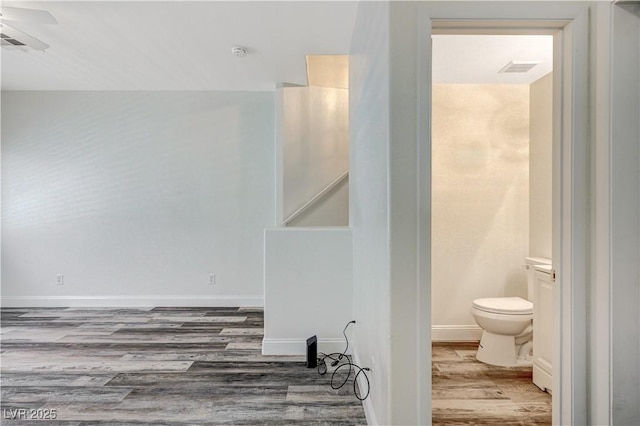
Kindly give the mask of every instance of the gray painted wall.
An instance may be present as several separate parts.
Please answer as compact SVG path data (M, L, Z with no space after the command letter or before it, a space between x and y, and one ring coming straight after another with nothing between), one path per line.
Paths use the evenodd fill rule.
M640 327L640 224L637 220L640 216L640 130L637 125L640 120L640 67L638 49L638 41L640 37L640 6L636 4L614 6L613 20L614 38L612 54L611 171L611 248L612 312L611 337L613 346L611 351L612 381L612 420L615 425L639 424L640 420Z
M46 304L91 304L90 298L101 298L101 304L216 304L223 300L262 304L263 229L275 225L274 162L274 93L256 92L2 92L2 303L32 303L45 299ZM56 274L64 274L64 286L56 285ZM210 273L216 274L216 286L208 285Z
M353 228L354 250L354 302L357 321L355 351L358 362L372 369L370 400L364 401L369 420L384 424L418 424L420 412L428 412L429 402L424 394L430 367L422 370L429 355L426 341L418 341L428 323L419 317L419 284L418 271L428 274L422 259L418 259L418 244L425 244L425 218L418 218L418 203L423 201L423 194L418 195L419 156L417 130L417 90L419 86L417 67L417 2L370 3L365 1L360 6L352 43L350 64L350 128L351 158L350 219Z
M389 117L390 111L389 76L389 4L381 2L361 2L358 13L350 54L350 219L353 235L353 265L355 327L354 352L357 362L372 369L370 376L371 394L365 402L369 423L380 424L390 424L390 375L391 365L390 318L389 243L389 192L388 188L389 162Z
M415 391L415 380L405 375L412 367L403 353L415 353L415 343L407 340L421 334L409 324L413 314L412 268L400 269L402 250L411 257L412 251L406 238L414 238L411 213L415 206L407 201L399 184L412 174L412 169L401 168L415 152L405 142L412 136L400 128L414 125L411 103L415 98L416 80L413 76L416 42L411 35L417 34L408 3L365 4L360 7L352 48L351 87L351 136L352 146L351 222L354 229L354 289L357 319L361 321L355 350L361 360L379 372L374 378L372 398L368 405L379 423L405 424L412 414L403 390ZM601 170L595 170L596 181L587 189L600 199L600 189L604 184L612 193L603 200L611 208L611 234L601 226L607 220L597 216L590 230L607 239L611 250L594 250L593 263L611 268L606 276L612 280L601 283L591 275L588 284L593 295L602 293L611 298L611 304L603 304L596 298L587 306L578 304L573 316L581 319L581 312L588 309L583 317L608 319L609 305L612 310L611 327L603 331L596 322L590 323L587 331L591 344L589 352L575 357L576 378L573 407L565 407L566 414L575 407L575 418L585 418L585 402L597 407L590 415L598 421L612 412L615 424L638 424L638 418L638 309L638 253L639 249L638 212L638 113L637 14L635 9L631 36L612 37L620 43L628 42L634 53L626 56L627 64L612 67L628 77L614 87L610 102L619 104L620 117L603 99L591 99L598 103L580 104L581 108L588 105L595 122L612 113L628 134L615 134L616 123L612 121L613 141L610 133L598 134L596 144L610 149L611 162L601 160L599 146L594 161ZM514 12L514 2L506 5L494 3L474 6L469 15L490 19ZM586 3L566 2L545 10L552 18L566 12L569 16L585 7ZM608 27L593 33L592 53L603 53L594 47L606 45L611 41ZM462 5L449 2L434 2L430 7L441 16ZM608 89L615 76L596 74L599 89L608 95ZM603 394L590 382L597 379L606 388L612 378L611 391ZM599 359L603 351L595 350L599 346L607 348L610 342L612 358ZM367 324L373 316L376 311L379 327L375 329ZM597 59L607 63L609 48ZM589 368L582 364L582 356L589 358ZM585 249L583 245L576 248L578 258ZM522 7L542 13L531 4ZM637 8L637 4L613 7ZM410 184L404 191L410 192L416 188ZM580 91L579 97L594 96ZM580 179L584 178L585 169L580 169ZM632 126L625 121L631 114ZM586 23L583 14L579 25ZM620 22L613 24L621 31ZM581 51L578 59L586 58ZM588 377L589 387L583 382Z

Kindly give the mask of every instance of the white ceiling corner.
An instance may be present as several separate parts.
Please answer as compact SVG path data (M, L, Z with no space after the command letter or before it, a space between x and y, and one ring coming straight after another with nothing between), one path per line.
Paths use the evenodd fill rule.
M511 35L433 35L433 83L468 84L530 84L552 71L553 65L553 36ZM499 73L510 61L526 61L541 62L530 71L525 73Z

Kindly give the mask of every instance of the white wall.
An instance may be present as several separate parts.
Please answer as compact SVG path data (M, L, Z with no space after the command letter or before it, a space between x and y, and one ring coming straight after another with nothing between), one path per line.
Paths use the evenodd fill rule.
M306 339L315 334L318 338L318 350L325 353L342 352L345 348L345 341L342 332L346 324L353 319L352 254L351 230L347 228L279 228L265 230L264 236L265 256L264 265L265 322L264 327L263 354L301 355L306 353Z
M551 5L522 4L517 2L500 2L477 5L459 2L426 2L421 7L428 9L426 17L437 19L474 18L487 20L528 16L549 20L576 17L574 24L577 45L582 48L574 54L577 61L572 64L584 72L586 49L582 31L585 27L585 11L598 23L591 27L590 46L592 78L591 93L585 93L582 79L575 84L572 96L582 100L576 107L576 123L583 123L585 108L589 108L595 133L592 163L596 165L596 170L591 170L593 181L589 183L589 195L603 207L591 203L588 248L583 243L581 229L584 224L582 215L574 214L580 221L575 224L575 259L565 260L565 264L576 263L564 268L569 273L581 274L580 265L586 247L595 256L588 260L595 266L586 280L591 298L587 301L582 289L582 279L573 283L576 287L573 302L575 311L570 317L577 322L571 326L575 329L571 343L580 354L567 353L565 357L573 362L574 371L563 371L565 378L572 375L573 383L564 382L563 387L572 392L573 399L570 404L564 398L564 406L554 414L554 418L562 419L573 416L582 422L587 416L588 407L590 424L610 424L613 415L614 424L624 424L623 419L633 419L628 424L637 424L638 396L637 375L628 373L638 368L638 356L628 356L638 349L637 339L639 322L636 315L639 309L637 280L632 279L637 272L639 244L637 240L638 214L634 211L639 182L635 175L638 169L637 144L638 137L630 138L618 157L610 150L612 141L607 122L615 108L609 109L609 103L619 102L619 109L633 115L633 124L626 123L623 127L638 132L637 96L630 101L629 92L635 97L637 92L628 89L637 85L638 74L633 65L638 54L637 35L629 36L629 29L614 22L617 27L612 34L607 14L600 11L624 7L638 7L630 5L623 6L600 2L558 2ZM366 4L360 6L352 50L358 66L352 66L351 91L355 82L371 91L366 96L367 103L351 108L352 137L359 134L360 145L371 145L371 149L362 148L362 158L352 162L352 192L351 217L354 230L354 282L357 306L363 314L379 307L381 328L398 320L393 313L388 315L384 292L388 291L383 278L363 281L368 266L376 272L386 272L387 262L380 265L366 258L363 254L379 254L378 260L386 260L384 245L389 239L383 231L387 226L387 184L392 187L393 171L387 171L387 179L372 172L376 184L382 184L383 189L357 181L375 162L384 167L389 161L388 147L381 133L387 132L386 106L393 93L385 83L388 63L395 62L397 68L405 67L407 72L417 69L412 59L393 61L415 52L415 42L410 41L391 51L399 55L389 60L389 45L394 43L387 24L390 8L412 8L407 3L401 6ZM396 344L394 333L378 338L366 329L360 331L356 351L384 352L390 345L410 352L413 348L412 344ZM392 424L391 416L396 406L396 394L384 388L386 384L373 383L374 392L388 392L364 404L377 414L380 423ZM584 127L576 126L575 142L578 153L575 158L580 190L584 189L583 147L586 140ZM610 173L615 169L619 179L626 175L630 199L625 202L624 197L616 198L617 185ZM618 244L632 248L626 256L635 255L633 262L614 264L612 257ZM621 61L610 70L611 41L615 44L628 42L630 50L616 57ZM415 19L405 16L405 32L399 23L391 30L406 34L418 34L414 27ZM429 69L429 39L422 40L426 58L421 58L421 70ZM372 290L367 299L358 299L360 286ZM384 370L384 376L393 381L393 375L385 364L373 369ZM409 90L422 89L411 77L406 83ZM404 380L404 385L412 391L416 392L415 379ZM375 244L359 253L359 246L364 240ZM428 33L428 18L420 22L421 33ZM613 83L615 88L628 93L608 93ZM430 410L430 402L426 396L421 404ZM575 200L584 201L583 193L573 194ZM420 334L408 329L406 334L412 337ZM627 302L610 304L616 297ZM405 306L409 316L413 304L409 303ZM367 207L366 211L354 212L361 205ZM585 338L589 341L588 351L584 350ZM351 98L358 100L365 95L361 93ZM616 363L614 373L614 361L625 361L628 365ZM589 360L588 368L583 363L583 356ZM623 275L626 267L631 271L630 275ZM582 102L588 94L590 98L589 102ZM588 317L586 335L583 328ZM626 379L627 385L615 381ZM616 219L616 214L629 214ZM625 161L625 152L632 161ZM420 206L428 211L429 204ZM616 227L621 233L613 233ZM583 382L588 376L588 384ZM624 318L625 312L631 315ZM610 357L616 354L617 360ZM624 340L625 335L632 338ZM407 99L414 100L409 94ZM351 155L358 156L353 150ZM405 111L411 111L408 105Z
M351 49L350 68L351 218L354 235L354 292L356 315L359 324L354 352L361 365L372 367L371 396L364 402L369 421L381 424L415 424L425 422L430 409L430 392L428 375L432 367L425 361L430 355L430 336L428 319L420 317L422 304L428 303L429 297L422 287L427 281L429 260L418 256L419 251L427 246L429 222L423 205L429 197L428 185L418 181L418 176L428 180L429 173L424 150L425 139L418 138L418 93L426 85L418 80L417 61L418 39L417 2L360 3Z
M389 88L389 2L360 2L351 48L350 65L350 221L353 232L353 276L355 317L358 322L355 328L354 354L358 365L372 368L370 375L371 394L364 404L369 424L391 424L390 369L391 371L389 252L389 223L388 162L390 97Z
M552 255L551 251L552 239L552 136L553 74L550 73L530 85L530 145L529 154L530 158L529 181L529 256L551 259Z
M481 332L470 312L472 301L477 298L511 296L527 297L526 273L522 266L529 250L529 85L478 85L438 84L433 86L432 169L432 319L434 340L478 340Z
M638 125L640 118L640 62L637 43L640 39L640 6L636 4L614 6L613 20L615 39L612 47L611 140L611 273L612 285L611 295L613 308L611 317L612 415L613 424L638 424L640 420L640 340L640 222L640 129Z
M348 90L324 87L283 87L278 89L279 105L278 127L282 133L278 140L278 149L282 151L282 214L285 218L302 206L349 169L348 108ZM300 226L309 225L323 225L328 222L332 225L348 225L346 214L349 205L343 203L337 206L339 213L333 214L331 209L324 209L328 214L316 210L315 215L320 222L313 222L309 216ZM341 219L344 221L331 223L331 219Z
M390 89L389 174L389 211L391 310L391 332L390 336L392 364L391 377L391 423L395 425L409 425L422 424L428 421L426 415L431 409L430 401L424 401L431 395L430 382L427 378L433 367L425 360L430 358L431 342L430 328L425 315L421 315L421 308L430 302L425 286L428 281L429 265L428 253L430 218L425 206L429 201L431 192L428 179L430 163L428 159L426 131L417 131L425 126L423 109L418 110L418 92L424 100L427 70L423 63L418 65L418 45L424 42L418 38L418 30L427 23L417 21L419 2L392 2L390 9L390 43L389 47Z
M310 206L298 216L289 222L289 226L295 227L316 226L347 226L349 223L349 178L347 176L339 183L328 192L324 194L322 198Z
M222 92L2 92L2 304L7 305L177 305L262 304L263 229L274 225L274 93ZM56 274L64 274L64 286L55 285ZM209 273L216 274L216 286L208 285Z

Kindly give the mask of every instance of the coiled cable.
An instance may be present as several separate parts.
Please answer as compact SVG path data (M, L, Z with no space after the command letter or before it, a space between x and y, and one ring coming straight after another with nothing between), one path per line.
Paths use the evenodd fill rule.
M332 367L336 367L331 376L331 387L336 390L340 389L346 385L353 372L356 371L354 376L353 387L354 395L361 401L365 400L369 395L370 391L370 383L366 371L372 371L367 367L361 367L353 363L350 356L346 355L349 346L349 342L346 331L350 324L357 322L355 321L349 321L343 330L346 343L346 347L342 353L329 353L331 354L318 353L318 374L323 375L329 371L325 360L330 359ZM362 392L358 389L357 380L362 373L367 386L366 392L363 397ZM338 371L345 368L348 369L343 381L338 384L336 379Z

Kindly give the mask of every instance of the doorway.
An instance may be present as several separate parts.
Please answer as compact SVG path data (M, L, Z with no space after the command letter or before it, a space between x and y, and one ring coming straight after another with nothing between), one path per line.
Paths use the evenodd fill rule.
M588 143L588 7L585 3L563 4L562 8L549 8L533 3L515 5L511 3L493 4L489 7L439 3L437 7L423 3L419 8L418 74L427 77L418 83L418 103L419 119L418 136L419 151L430 153L418 159L421 182L428 182L420 189L419 201L425 210L420 215L420 241L430 241L431 200L431 86L431 34L545 34L554 36L554 49L553 166L553 264L557 274L557 283L554 289L560 325L553 339L554 345L553 362L562 372L554 375L553 424L585 423L586 403L586 319L587 233ZM431 309L431 262L430 247L420 246L419 251L419 270L424 272L422 278L427 284L418 301L419 315L430 325ZM431 331L429 327L420 330L420 336L426 344L418 350L421 371L431 371ZM419 409L418 416L421 423L428 423L431 412L431 384L427 377L418 387L418 395L424 395L429 400Z
M527 256L550 262L552 255L552 174L553 36L547 35L442 34L433 36L431 157L432 163L431 275L433 364L433 422L473 421L483 423L508 423L522 420L523 412L530 412L529 421L551 424L551 396L537 387L550 391L550 352L541 358L543 348L551 348L552 322L538 321L536 354L540 360L534 368L533 331L525 320L510 349L512 361L504 354L486 364L475 359L482 331L471 313L472 301L480 299L498 303L526 304L532 311L533 293L533 264L525 269ZM483 340L485 353L496 350ZM504 365L496 368L491 362Z

